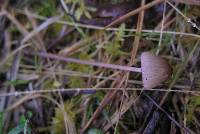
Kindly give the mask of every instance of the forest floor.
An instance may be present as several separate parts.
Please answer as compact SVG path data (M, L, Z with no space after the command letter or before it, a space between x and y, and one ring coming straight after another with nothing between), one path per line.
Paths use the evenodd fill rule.
M0 115L0 134L17 134L21 133L28 134L79 134L168 134L200 133L200 0L56 0L16 0L0 0Z

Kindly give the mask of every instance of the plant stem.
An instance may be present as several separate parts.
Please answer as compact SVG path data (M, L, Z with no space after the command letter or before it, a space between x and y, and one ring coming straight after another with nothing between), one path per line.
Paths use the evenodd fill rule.
M97 62L87 61L73 58L65 57L60 56L48 53L43 52L37 53L35 53L25 52L26 54L37 55L41 57L44 57L57 60L61 60L62 61L75 63L89 65L108 68L115 69L117 69L126 71L137 72L141 72L141 68L131 67L127 66L117 65L105 63Z

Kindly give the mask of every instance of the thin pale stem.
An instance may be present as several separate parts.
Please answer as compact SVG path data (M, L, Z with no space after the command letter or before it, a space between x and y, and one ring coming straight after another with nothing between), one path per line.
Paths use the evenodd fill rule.
M115 69L117 69L126 71L137 72L141 72L141 68L131 67L119 65L110 64L106 63L96 62L88 61L72 58L59 56L52 54L42 52L40 53L33 53L27 52L27 54L31 54L36 55L43 57L49 58L51 59L60 60L62 61L75 63L89 65L108 68Z

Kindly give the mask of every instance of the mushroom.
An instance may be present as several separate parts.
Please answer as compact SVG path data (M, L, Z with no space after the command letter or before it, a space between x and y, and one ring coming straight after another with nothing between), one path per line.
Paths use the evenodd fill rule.
M47 53L42 52L40 53L34 53L34 54L39 56L48 58L53 59L61 60L62 61L75 63L89 65L102 67L116 69L134 72L141 72L142 74L142 80L144 89L150 89L155 87L159 85L163 82L169 79L171 72L171 68L167 61L161 57L153 54L149 52L143 52L141 56L141 68L133 67L129 67L118 65L103 63L98 62L86 61L78 59L73 58L63 57Z
M149 52L143 52L141 56L141 64L142 78L143 86L145 89L149 89L153 88L157 86L163 82L169 79L171 72L171 68L167 61L159 56L153 54Z

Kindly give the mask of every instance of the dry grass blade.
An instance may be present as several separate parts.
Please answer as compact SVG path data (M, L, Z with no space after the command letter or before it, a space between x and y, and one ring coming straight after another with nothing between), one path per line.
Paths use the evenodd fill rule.
M183 126L182 126L170 115L160 106L158 106L160 105L156 103L150 96L145 93L144 94L148 99L154 103L155 106L156 104L156 107L162 111L162 112L166 114L169 119L174 122L177 126L181 128L187 133L194 134L194 132L193 132L189 129Z
M140 41L140 36L136 36L133 43L133 48L131 54L131 59L130 63L131 65L136 63L135 60L137 53ZM136 35L141 35L141 33L143 26L144 14L144 10L142 10L139 14L138 19L136 33ZM145 0L142 0L141 2L141 6L142 8L145 4Z
M107 28L115 25L118 24L124 20L138 13L143 10L145 10L151 7L164 1L165 0L155 0L149 3L144 6L141 7L126 14L120 17L116 20L111 23L107 26L105 27Z
M180 66L175 75L174 78L170 84L168 89L171 90L174 86L178 79L181 75L181 74L184 70L189 61L192 57L194 53L195 52L197 47L198 47L200 40L198 40L195 44L195 45L191 51L188 56L182 64L182 66ZM166 99L169 94L170 93L166 93L161 102L160 101L160 106L162 106Z
M86 38L83 40L81 40L73 44L72 45L62 49L59 53L59 55L65 56L69 56L76 51L87 44L87 43L92 42L97 38L96 35L92 35L94 36Z
M16 108L17 108L22 104L25 102L29 101L30 100L35 99L42 96L39 95L41 94L27 94L27 95L23 97L18 100L13 104L6 109L5 111L8 112L15 109Z
M27 34L24 38L23 40L22 38L22 44L24 44L26 42L39 32L47 27L52 24L59 20L63 15L62 14L59 16L53 17L47 20L45 20L47 21L43 23L31 32Z
M200 28L199 25L198 27L196 23L192 22L192 20L186 16L175 6L170 2L168 1L166 2L178 12L176 13L179 13L188 23L192 25L192 27L193 27L199 30L200 32Z
M78 27L82 28L86 28L95 30L99 30L114 31L119 31L119 28L109 28L109 27L105 29L105 27L98 26L86 25L87 24L74 23L67 21L60 20L56 21L56 23L63 24L71 26L75 26L76 25ZM163 31L163 34L176 35L186 36L190 36L198 38L200 38L200 35L191 33L178 32L170 31ZM160 34L162 32L159 30L153 30L143 29L142 32L147 33L153 34L154 33ZM41 20L46 20L49 18L42 16L41 16L37 14L31 13L30 15L35 18ZM136 29L125 29L125 31L130 32L136 32ZM24 14L22 11L18 11L19 13ZM138 13L140 12L139 10Z

